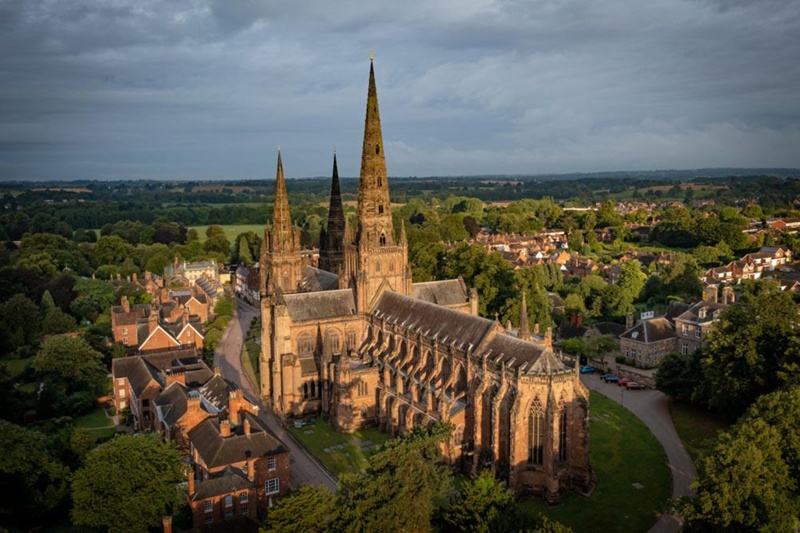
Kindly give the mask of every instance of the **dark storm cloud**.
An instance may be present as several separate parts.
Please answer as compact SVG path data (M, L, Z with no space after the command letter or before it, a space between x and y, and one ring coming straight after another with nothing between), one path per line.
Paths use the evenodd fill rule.
M0 179L93 177L260 178L273 176L275 145L281 144L289 176L327 175L333 146L338 146L341 173L354 176L358 171L369 49L374 48L389 171L395 175L557 172L719 166L800 166L800 38L800 5L797 1L657 0L642 2L569 0L503 1L377 2L176 0L78 1L0 1Z

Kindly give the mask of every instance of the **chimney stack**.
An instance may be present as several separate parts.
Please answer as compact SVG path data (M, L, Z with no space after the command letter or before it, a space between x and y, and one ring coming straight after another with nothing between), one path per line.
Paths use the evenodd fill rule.
M162 518L163 532L166 533L172 533L172 516L165 516Z
M713 303L717 303L718 297L718 289L717 285L709 284L704 287L704 300ZM723 288L723 296L725 293L726 288Z
M626 329L630 329L634 327L634 314L629 312L626 316L626 323L625 325Z
M220 368L219 366L215 366L214 369L214 375L220 375Z
M246 462L247 474L248 478L251 482L255 481L255 458L253 458L250 450L245 451L246 458Z
M251 425L248 419L246 418L245 417L243 424L244 434L246 435L250 435L251 429Z
M190 467L187 478L188 478L188 485L187 490L190 497L195 493L195 472L193 467Z
M125 313L127 313L130 312L130 304L128 298L124 294L121 298L121 304Z
M231 429L230 422L229 420L221 420L220 423L220 434L223 438L227 438L230 437L231 433Z

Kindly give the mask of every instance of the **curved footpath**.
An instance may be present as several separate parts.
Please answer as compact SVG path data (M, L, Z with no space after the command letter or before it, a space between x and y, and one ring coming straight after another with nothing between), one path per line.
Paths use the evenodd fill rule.
M253 318L259 315L259 310L236 299L236 306L234 314L215 351L215 363L219 368L222 376L238 384L249 397L257 400L260 408L259 416L267 426L290 450L291 477L290 484L293 489L304 484L324 486L335 493L337 485L336 479L289 434L272 412L260 400L260 396L255 390L256 384L251 383L241 366L241 357L243 341Z
M614 384L607 384L600 379L598 374L583 374L580 379L586 386L619 403L630 411L646 425L661 444L666 454L673 481L672 498L694 494L690 486L697 475L694 465L675 429L668 408L668 398L658 390L629 391ZM681 523L676 516L665 514L650 528L649 533L674 533L680 531Z

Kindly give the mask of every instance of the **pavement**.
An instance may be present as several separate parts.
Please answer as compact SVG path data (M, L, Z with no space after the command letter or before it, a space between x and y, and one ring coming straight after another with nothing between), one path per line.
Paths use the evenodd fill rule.
M690 485L697 475L694 465L675 429L668 408L668 399L662 392L650 389L630 391L616 385L603 382L597 374L581 374L581 380L587 387L600 393L623 406L630 411L646 425L661 444L666 454L673 481L672 497L676 498L687 495L694 495ZM682 522L678 516L663 514L651 528L648 533L677 533L681 528Z
M324 486L332 491L336 490L337 480L289 434L269 408L260 401L260 394L257 384L252 384L243 370L241 357L243 341L250 327L251 320L260 314L261 310L238 300L233 316L216 349L215 356L215 365L219 366L221 375L234 382L252 399L256 399L260 408L259 417L276 436L289 448L291 470L290 487L296 488L302 485Z

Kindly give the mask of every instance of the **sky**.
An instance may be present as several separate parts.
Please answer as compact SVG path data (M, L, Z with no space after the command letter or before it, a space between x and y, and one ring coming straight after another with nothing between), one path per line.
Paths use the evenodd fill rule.
M0 180L105 179L273 179L279 144L287 177L329 176L335 147L341 176L358 176L371 49L374 61L389 176L563 173L720 167L800 167L800 3L796 0L376 0L365 1L295 0L0 0Z

